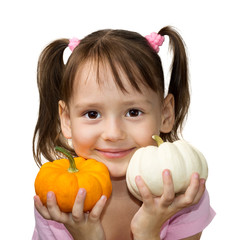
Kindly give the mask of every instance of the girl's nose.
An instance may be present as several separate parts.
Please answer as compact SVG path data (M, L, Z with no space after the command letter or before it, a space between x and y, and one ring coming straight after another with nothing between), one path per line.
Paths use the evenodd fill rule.
M121 140L123 140L126 136L126 135L123 124L121 121L114 118L113 119L109 119L106 121L105 122L104 128L102 132L102 138L106 141L110 141L115 142Z

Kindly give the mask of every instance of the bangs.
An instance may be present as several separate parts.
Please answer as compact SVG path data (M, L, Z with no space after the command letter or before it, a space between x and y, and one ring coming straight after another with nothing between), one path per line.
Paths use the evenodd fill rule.
M128 92L123 83L123 76L127 79L132 87L142 94L141 87L147 87L154 91L163 95L164 91L164 80L160 58L156 52L150 47L146 39L137 33L123 30L101 30L91 34L84 38L72 53L67 64L67 70L64 75L68 78L68 83L65 82L71 89L67 95L66 100L70 98L71 92L76 74L78 70L82 69L83 66L88 63L91 67L91 75L94 71L98 84L101 84L100 73L101 69L107 69L111 71L114 80L116 84L122 92Z
M127 79L132 87L136 90L141 93L141 86L146 86L146 84L140 73L134 65L134 64L129 61L127 63L125 62L120 62L115 60L117 59L112 59L111 57L104 55L96 55L93 60L89 60L84 64L89 64L88 72L89 71L87 79L90 74L94 74L98 84L100 85L106 81L107 81L107 72L111 71L110 72L117 87L124 93L128 93L128 91L124 83L123 84L123 79ZM85 69L85 67L82 68Z
M91 61L94 66L99 84L100 84L100 68L110 69L116 84L123 92L127 92L122 80L122 76L126 77L133 88L139 92L141 92L141 86L149 87L156 92L161 91L165 87L160 83L163 82L163 75L160 70L160 74L152 67L156 65L153 60L156 60L156 54L157 56L157 60L161 67L160 59L156 53L150 48L146 42L145 38L140 35L136 33L138 38L141 42L141 44L138 44L132 40L127 40L121 37L113 35L116 31L111 31L103 37L99 39L95 43L89 50L86 60L87 62ZM148 51L147 51L140 45L145 45ZM161 70L161 68L158 64L158 69ZM155 57L151 56L154 55Z

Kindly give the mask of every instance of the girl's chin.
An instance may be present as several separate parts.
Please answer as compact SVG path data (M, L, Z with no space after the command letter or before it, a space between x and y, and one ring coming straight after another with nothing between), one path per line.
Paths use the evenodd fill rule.
M112 180L117 179L115 180L120 179L125 179L126 177L126 172L127 168L122 169L124 168L122 167L118 169L115 165L115 167L111 168L111 166L107 166L110 174L111 179L114 179Z
M117 179L115 180L120 179L125 179L126 177L126 172L119 172L111 171L110 169L109 173L110 171L110 175L111 179L114 179L112 180Z

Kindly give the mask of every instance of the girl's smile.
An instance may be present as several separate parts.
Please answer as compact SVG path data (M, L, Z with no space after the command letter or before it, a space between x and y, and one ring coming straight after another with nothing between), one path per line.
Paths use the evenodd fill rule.
M133 152L135 149L136 148L132 148L128 149L97 149L98 152L104 157L108 159L115 159L122 158Z

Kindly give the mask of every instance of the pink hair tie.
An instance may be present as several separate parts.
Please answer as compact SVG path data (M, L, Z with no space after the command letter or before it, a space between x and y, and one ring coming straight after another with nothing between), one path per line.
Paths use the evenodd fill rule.
M80 40L76 38L73 38L69 40L69 42L68 46L72 52L79 44L80 42Z
M159 51L159 46L163 46L162 45L165 39L163 35L162 37L161 35L154 32L152 33L151 34L146 36L145 38L146 38L153 49L158 53Z

